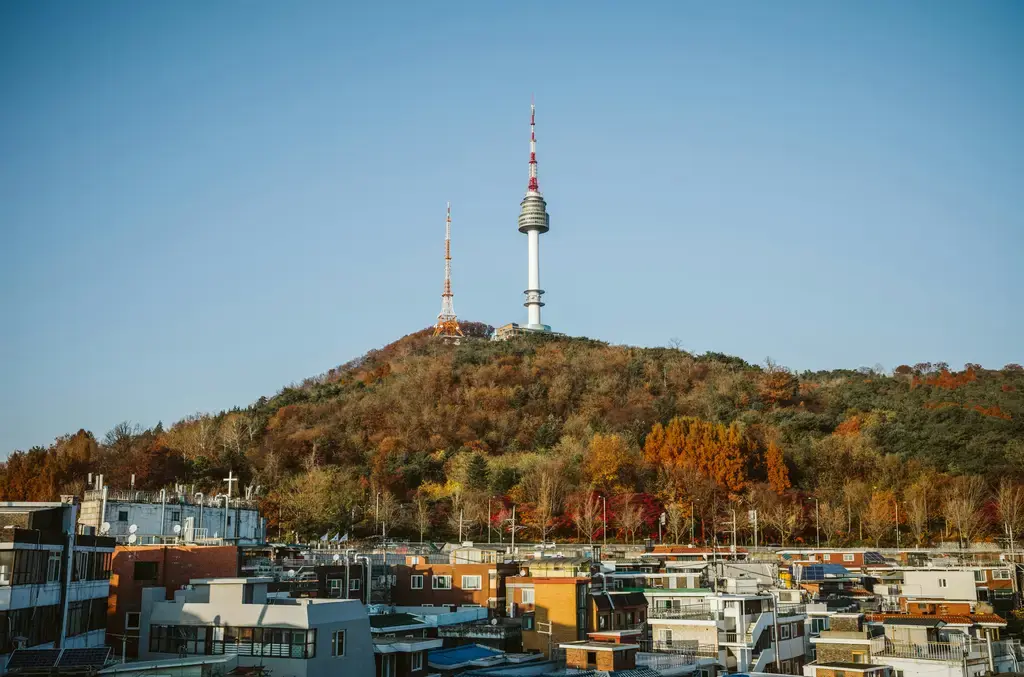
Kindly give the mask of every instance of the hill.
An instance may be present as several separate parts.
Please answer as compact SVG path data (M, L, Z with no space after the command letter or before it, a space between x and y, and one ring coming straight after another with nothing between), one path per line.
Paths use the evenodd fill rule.
M590 339L534 336L501 343L484 340L490 327L470 322L462 345L443 344L422 330L242 409L191 416L170 426L144 430L125 422L99 439L85 430L60 438L48 447L13 453L0 469L0 500L45 500L81 490L85 472L103 472L111 486L127 486L133 472L139 488L156 488L180 481L214 492L229 469L261 488L267 516L276 527L310 537L328 531L367 535L382 521L392 533L440 537L454 533L461 513L465 535L480 534L489 517L497 527L511 503L536 537L592 537L600 531L599 499L606 496L610 520L623 538L646 536L663 510L676 537L688 536L691 503L698 533L717 533L732 508L758 507L774 541L799 537L814 514L804 497L818 497L829 540L885 540L893 535L892 503L899 500L905 528L920 539L983 536L998 518L997 483L1024 474L1024 369L1012 364L1000 370L921 363L884 374L862 369L796 373L774 364L756 365L722 354L695 355L676 349L614 346Z

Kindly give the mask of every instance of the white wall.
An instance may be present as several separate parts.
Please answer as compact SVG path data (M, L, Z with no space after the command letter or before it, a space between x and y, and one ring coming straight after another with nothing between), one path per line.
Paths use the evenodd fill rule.
M950 600L976 600L977 596L973 571L927 570L907 570L903 572L904 580L902 591L905 596L935 598ZM945 585L939 586L944 581Z
M215 533L221 538L225 537L225 519L223 506L217 507L188 505L169 503L164 506L158 503L153 504L147 503L108 501L104 520L111 525L109 536L127 536L130 525L134 524L138 527L137 532L140 536L151 535L174 536L174 524L184 525L185 519L193 516L195 529L200 529L200 511L202 515L202 528L206 530L206 537L213 538ZM231 522L227 535L227 539L234 539L237 532L241 540L254 542L259 540L260 532L260 518L257 510L240 508L230 508L228 512ZM121 512L127 512L127 520L119 520ZM178 513L178 519L174 520L174 513ZM236 519L238 523L236 532Z

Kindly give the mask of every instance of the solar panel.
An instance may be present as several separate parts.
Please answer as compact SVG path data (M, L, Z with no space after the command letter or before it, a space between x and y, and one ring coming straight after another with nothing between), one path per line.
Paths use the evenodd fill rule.
M6 667L7 671L47 671L55 666L62 650L58 649L18 649L13 652L8 660Z
M57 668L70 668L80 670L100 669L104 666L111 651L110 647L100 647L98 648L72 648L64 649L57 664Z
M885 564L886 560L882 554L877 552L870 551L864 553L864 562L867 564Z

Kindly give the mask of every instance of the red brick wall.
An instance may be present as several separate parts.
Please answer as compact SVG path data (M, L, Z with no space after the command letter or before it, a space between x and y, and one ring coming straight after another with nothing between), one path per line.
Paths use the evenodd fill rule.
M485 564L465 563L463 564L431 564L399 565L395 567L396 585L392 590L392 603L399 606L419 606L425 604L431 604L436 606L451 605L477 604L487 608L490 597L503 598L505 594L504 577L498 575L496 589L491 588L489 572L495 569L495 564ZM450 575L452 579L452 586L450 590L433 589L432 579L434 575ZM471 575L480 576L481 590L462 590L462 575ZM411 579L412 575L423 575L423 589L411 589ZM498 604L502 610L505 602L499 599Z
M144 587L164 586L168 600L173 598L174 591L196 578L235 577L240 576L238 546L184 546L146 546L130 547L118 546L113 554L112 573L108 603L108 643L121 652L121 635L125 634L124 622L126 613L140 611L142 591ZM155 581L135 581L134 576L135 562L155 562L157 566L157 577ZM129 639L126 648L127 656L137 657L138 646L134 640ZM137 630L128 632L137 635Z

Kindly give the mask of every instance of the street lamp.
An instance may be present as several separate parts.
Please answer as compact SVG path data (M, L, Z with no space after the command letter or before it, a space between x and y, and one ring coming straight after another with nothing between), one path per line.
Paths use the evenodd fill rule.
M895 519L897 555L900 548L900 541L899 518L898 501L894 500L895 508Z
M820 549L820 529L819 506L819 500L816 496L811 499L815 502L815 517L816 539L816 549Z

